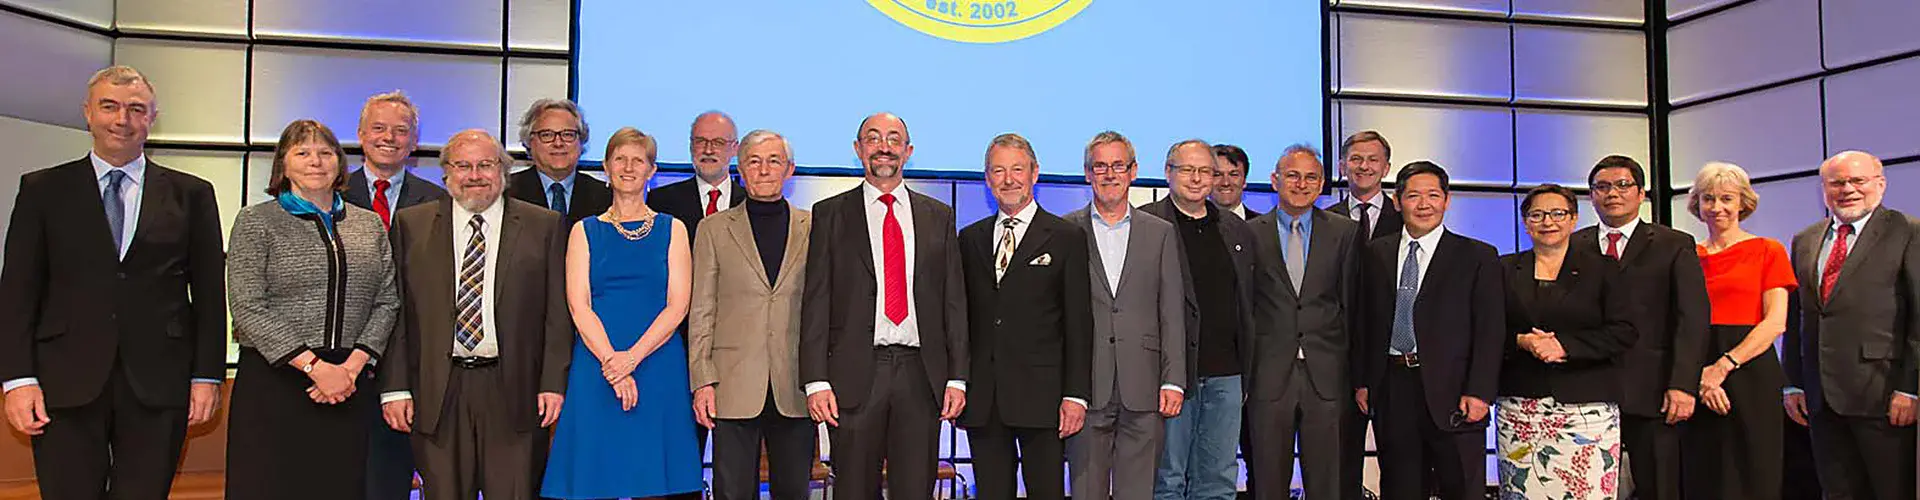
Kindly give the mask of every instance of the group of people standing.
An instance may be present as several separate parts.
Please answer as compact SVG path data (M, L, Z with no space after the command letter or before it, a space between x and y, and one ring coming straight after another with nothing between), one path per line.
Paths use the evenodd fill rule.
M1640 219L1647 173L1632 159L1610 155L1590 169L1587 192L1601 223L1579 230L1577 192L1554 184L1530 189L1518 207L1532 245L1509 256L1444 226L1452 189L1446 169L1426 160L1400 165L1388 196L1391 147L1378 132L1357 132L1339 145L1347 195L1332 207L1316 207L1329 174L1312 147L1288 147L1270 177L1280 203L1266 215L1239 203L1248 162L1243 149L1187 139L1166 150L1167 197L1136 208L1128 196L1140 169L1132 141L1111 130L1089 140L1082 163L1093 201L1057 216L1034 200L1040 165L1027 138L1005 133L988 142L982 166L995 214L961 228L951 207L902 182L913 147L904 119L884 112L863 119L851 144L866 173L859 186L804 209L785 199L795 160L785 137L764 129L741 135L725 113L698 115L689 134L695 177L651 190L657 138L627 127L605 141L604 182L576 169L590 137L582 110L568 100L540 99L520 119L520 138L534 166L514 175L504 143L478 128L454 134L439 153L440 185L407 171L419 137L419 110L399 91L368 98L356 129L364 164L354 172L333 130L310 119L288 124L275 148L265 202L241 209L223 249L212 185L145 159L145 135L158 111L151 82L130 67L108 67L88 82L89 156L22 177L0 276L0 363L8 424L32 437L43 498L165 498L188 426L210 420L219 403L228 312L241 350L232 393L226 490L228 498L406 498L416 469L425 499L695 497L704 489L701 451L711 437L715 498L758 498L762 459L774 499L807 497L820 422L830 433L835 499L930 497L944 420L967 431L980 498L1041 497L1110 498L1231 499L1243 448L1255 498L1287 498L1297 456L1308 498L1359 498L1367 428L1374 428L1383 499L1478 498L1484 493L1486 427L1496 426L1502 498L1620 498L1626 468L1639 498L1778 498L1786 418L1811 427L1819 478L1829 498L1910 499L1914 493L1914 399L1920 354L1920 222L1880 205L1887 183L1878 159L1856 151L1833 156L1819 170L1829 214L1785 245L1741 230L1759 198L1738 166L1710 163L1689 189L1688 211L1707 225L1706 241Z

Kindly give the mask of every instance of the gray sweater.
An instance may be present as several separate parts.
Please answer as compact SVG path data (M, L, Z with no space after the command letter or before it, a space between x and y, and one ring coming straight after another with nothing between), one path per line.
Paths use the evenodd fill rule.
M318 218L294 216L272 200L243 208L235 220L230 238L227 264L228 300L237 344L258 350L269 363L280 366L306 350L358 348L377 358L385 347L399 308L391 250L385 229L376 213L349 205L336 225L338 240L327 237Z

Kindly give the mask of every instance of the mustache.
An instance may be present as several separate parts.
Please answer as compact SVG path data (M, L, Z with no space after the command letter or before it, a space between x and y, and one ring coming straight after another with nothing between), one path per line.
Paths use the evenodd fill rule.
M898 156L891 153L886 153L876 153L869 155L868 159L871 161L877 161L882 159L893 160L898 160Z

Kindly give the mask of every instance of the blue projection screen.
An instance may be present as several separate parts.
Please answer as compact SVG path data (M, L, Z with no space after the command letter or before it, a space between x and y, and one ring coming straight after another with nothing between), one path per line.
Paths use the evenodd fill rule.
M662 163L687 163L690 120L703 111L720 109L734 117L741 131L768 128L790 137L798 164L809 166L858 166L852 147L859 120L876 111L892 111L907 120L915 150L908 169L980 172L988 140L1002 132L1019 132L1034 141L1044 173L1080 176L1084 144L1100 130L1118 130L1134 141L1146 177L1161 178L1165 147L1187 137L1242 145L1251 155L1250 179L1263 182L1282 149L1293 142L1319 146L1323 138L1322 2L1305 0L1232 0L1199 3L1068 0L951 1L941 0L658 2L580 0L575 92L595 132L586 157L600 159L605 138L620 126L634 126L659 138Z

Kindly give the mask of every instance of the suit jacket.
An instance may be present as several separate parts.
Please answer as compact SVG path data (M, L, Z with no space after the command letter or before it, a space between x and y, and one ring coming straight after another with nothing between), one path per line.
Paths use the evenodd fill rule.
M565 258L567 235L558 213L518 200L502 199L504 221L500 223L500 241L487 249L498 253L492 273L495 310L484 312L493 316L505 385L502 400L515 419L510 423L520 433L538 430L536 395L544 392L565 393L574 332L565 297ZM416 408L414 430L424 435L435 434L447 397L456 314L454 292L458 262L453 258L453 199L445 196L438 201L401 210L394 216L390 236L393 243L403 307L383 361L381 391L411 391Z
M996 250L1000 232L996 213L964 228L959 234L969 313L971 365L966 407L960 423L970 427L988 425L990 416L997 415L1006 426L1057 429L1063 396L1089 401L1091 390L1092 322L1087 234L1037 206L1024 236L1017 243L1004 276L995 282Z
M872 256L861 187L856 188L815 203L802 310L801 383L829 381L841 408L857 408L863 404L871 386L876 308L882 306L877 277L880 273ZM946 381L968 379L969 362L966 298L953 210L939 201L914 191L895 191L908 193L907 202L912 204L916 277L910 291L912 312L916 315L921 357L937 408L942 403Z
M1238 346L1253 346L1252 285L1255 270L1254 243L1253 236L1245 221L1220 211L1211 201L1205 201L1209 209L1225 216L1219 218L1220 233L1227 250L1231 256L1236 273L1237 291L1240 301L1239 308ZM1182 388L1197 387L1200 337L1200 309L1191 279L1186 279L1183 290L1186 314L1187 367L1188 371L1187 381ZM1137 208L1172 224L1176 241L1180 241L1180 259L1184 276L1192 276L1176 217L1179 212L1170 196ZM1254 372L1254 356L1242 354L1239 359L1243 375Z
M1382 193L1382 205L1379 209L1377 222L1370 235L1362 235L1362 247L1375 238L1392 235L1399 235L1404 227L1403 218L1397 207L1396 202L1390 194ZM1352 222L1352 216L1349 206L1350 198L1343 196L1339 201L1326 208L1328 212L1342 216Z
M612 201L612 193L607 183L577 170L568 205L568 212L564 218L565 227L569 228L582 219L599 215L607 211ZM547 207L549 202L545 189L545 184L537 168L528 168L511 175L509 184L511 197L541 207ZM563 256L556 259L564 260ZM693 226L689 225L690 232Z
M1600 253L1569 248L1553 285L1562 293L1558 300L1541 300L1536 293L1536 254L1530 250L1501 257L1502 266L1507 270L1505 342L1501 394L1510 395L1515 384L1544 383L1555 400L1568 403L1617 402L1620 396L1619 377L1620 358L1638 337L1630 320L1639 313L1631 297L1631 287L1620 281L1617 264ZM1553 333L1565 352L1565 362L1550 365L1518 347L1517 336L1535 329Z
M734 208L717 212L702 229L706 233L693 239L693 292L689 317L689 362L692 389L713 385L719 419L748 419L762 414L770 386L776 407L783 416L798 418L809 416L799 378L799 349L801 314L801 292L805 282L812 213L790 205L785 249L777 278L770 281L760 256L746 208Z
M1619 372L1623 383L1620 405L1624 413L1643 417L1660 417L1666 390L1678 390L1691 394L1697 394L1700 366L1705 366L1710 312L1704 277L1692 235L1642 220L1628 238L1620 260L1620 282L1626 286L1639 314L1630 317L1637 335L1634 345L1624 354ZM1600 253L1598 225L1575 231L1570 242L1571 251Z
M1134 412L1157 412L1161 385L1170 385L1189 389L1186 348L1185 278L1179 251L1180 239L1171 223L1135 209L1130 217L1126 254L1118 283L1110 283L1104 269L1105 263L1094 236L1087 236L1093 338L1090 409L1099 410L1114 402L1115 392L1123 409ZM1094 231L1092 210L1085 208L1066 215L1065 221L1088 232Z
M395 211L448 196L442 187L415 175L410 170L403 173L403 178L399 187L398 206L389 208ZM367 176L359 169L349 174L347 191L341 194L345 202L372 211L372 199Z
M689 178L681 181L657 187L651 190L646 197L649 206L662 213L666 213L683 222L695 241L699 238L697 229L705 214L706 201L701 195L695 178ZM730 187L725 198L719 202L719 210L723 210L741 205L747 198L744 186L729 176Z
M1447 231L1435 246L1414 305L1413 320L1421 366L1420 373L1430 416L1439 429L1466 430L1486 428L1491 418L1457 427L1450 422L1461 396L1472 396L1491 404L1497 394L1506 317L1504 301L1506 282L1496 249L1489 244ZM1368 364L1368 387L1381 387L1388 369L1385 360L1391 334L1398 275L1400 237L1380 237L1369 243L1365 271L1368 302L1366 351L1356 358Z
M99 185L89 158L82 159L23 175L8 229L0 278L0 381L37 376L48 406L58 408L83 406L101 396L117 357L139 401L154 407L179 408L187 406L191 378L224 380L227 319L223 238L213 186L203 179L147 161L139 216L124 260L120 257L108 227Z
M1801 231L1793 238L1792 259L1799 283L1807 284L1797 291L1802 312L1797 334L1788 334L1782 354L1790 385L1805 389L1810 410L1830 407L1837 414L1853 417L1885 416L1893 391L1915 394L1920 370L1920 309L1920 236L1915 220L1900 212L1883 206L1876 209L1856 236L1828 300L1820 301L1821 276L1817 266L1829 256L1819 251L1833 219L1825 218Z
M1249 222L1255 242L1256 271L1249 277L1253 282L1254 370L1248 387L1249 399L1278 401L1286 390L1303 349L1312 388L1324 401L1352 394L1350 337L1359 331L1358 318L1358 225L1348 219L1314 208L1302 216L1312 220L1304 274L1299 292L1294 290L1284 256L1279 209Z

